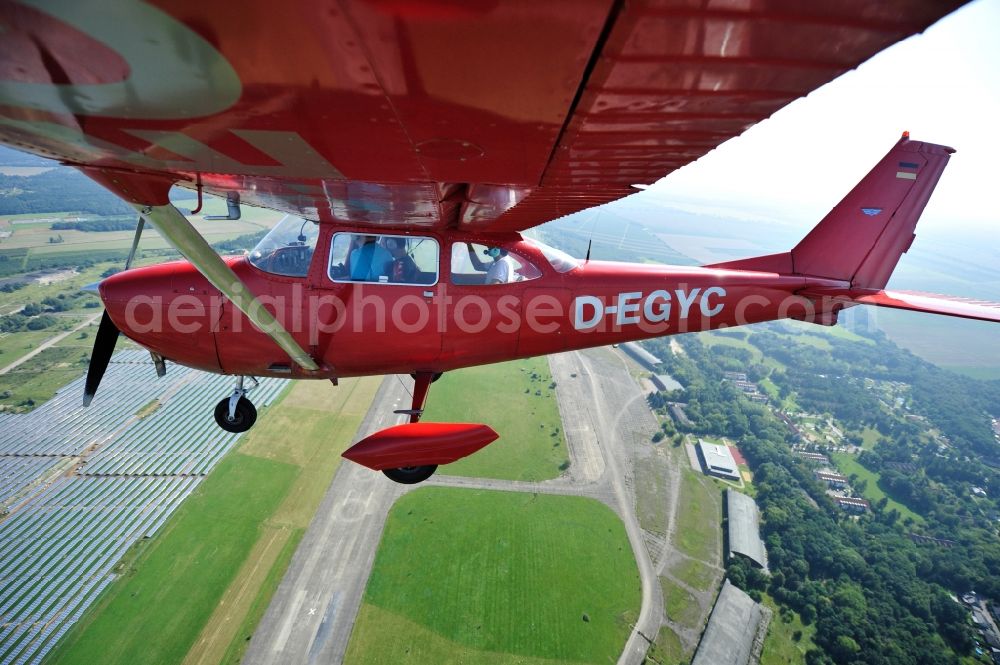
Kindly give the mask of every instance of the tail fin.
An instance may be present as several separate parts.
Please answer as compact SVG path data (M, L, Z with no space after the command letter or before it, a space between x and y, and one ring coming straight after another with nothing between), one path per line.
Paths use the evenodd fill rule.
M879 289L885 286L901 255L908 250L914 238L915 226L954 149L945 146L910 140L905 132L903 137L869 173L790 253L716 264L710 267L785 272L848 281L856 288Z

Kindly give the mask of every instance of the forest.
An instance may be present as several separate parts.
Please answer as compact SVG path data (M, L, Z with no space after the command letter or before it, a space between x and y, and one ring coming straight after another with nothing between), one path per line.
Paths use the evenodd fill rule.
M71 211L89 213L97 215L124 215L132 213L132 209L117 197L74 169L59 167L34 176L15 176L0 174L0 215L37 214Z
M754 487L763 518L762 530L773 575L769 578L737 559L727 569L733 582L757 597L766 590L783 607L795 610L818 630L806 661L812 665L956 663L973 648L967 610L949 596L973 589L1000 599L1000 545L997 540L997 500L972 499L970 488L980 485L991 498L1000 493L995 472L982 462L996 456L996 441L988 430L987 403L997 404L997 382L977 381L939 370L873 332L872 345L830 337L829 352L800 342L776 327L762 327L742 338L783 366L770 369L747 348L703 345L695 335L682 338L686 355L673 355L664 339L645 343L663 362L663 369L683 384L685 389L651 397L652 406L663 410L667 401L684 401L693 432L737 440L754 474ZM768 375L784 396L792 394L801 407L816 413L828 412L850 428L875 427L880 435L874 449L859 456L861 465L883 474L878 486L921 516L925 523L917 524L880 501L869 514L855 519L836 508L803 460L791 452L797 437L768 406L751 403L731 384L722 380L724 371L744 371L754 382ZM911 418L890 411L866 386L865 378L909 383ZM954 540L954 547L918 544L909 537L913 533ZM935 426L952 444L942 451L925 432ZM955 392L945 404L931 400L936 384ZM945 412L949 405L961 411L956 414Z

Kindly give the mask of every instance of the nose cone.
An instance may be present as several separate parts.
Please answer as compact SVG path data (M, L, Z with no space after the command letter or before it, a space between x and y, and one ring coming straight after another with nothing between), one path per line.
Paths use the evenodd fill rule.
M104 280L99 287L99 293L112 320L121 332L132 340L174 362L212 372L221 372L215 341L215 325L219 318L221 296L188 262L173 262L148 267L131 269L114 275Z

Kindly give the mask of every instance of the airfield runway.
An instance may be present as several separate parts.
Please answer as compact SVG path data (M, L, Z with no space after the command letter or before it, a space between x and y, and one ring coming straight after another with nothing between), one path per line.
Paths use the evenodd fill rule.
M641 663L664 618L662 596L657 576L664 557L663 547L652 547L658 558L654 562L636 516L633 473L637 451L648 444L657 424L644 399L646 395L629 373L625 359L608 349L552 355L549 359L571 462L568 473L556 479L536 483L436 475L420 486L432 485L576 495L594 498L607 504L623 519L642 581L642 603L639 618L618 662L623 665ZM269 665L277 663L342 663L387 516L392 504L412 487L400 485L357 465L341 464L269 607L254 634L244 660L245 665ZM386 377L354 440L402 421L403 417L392 413L394 409L409 407L409 378Z

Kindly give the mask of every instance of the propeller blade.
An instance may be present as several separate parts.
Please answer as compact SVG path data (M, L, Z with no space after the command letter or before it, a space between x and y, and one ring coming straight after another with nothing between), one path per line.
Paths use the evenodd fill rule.
M82 405L89 406L97 390L109 364L112 355L119 335L119 331L105 310L102 316L96 336L86 379Z

